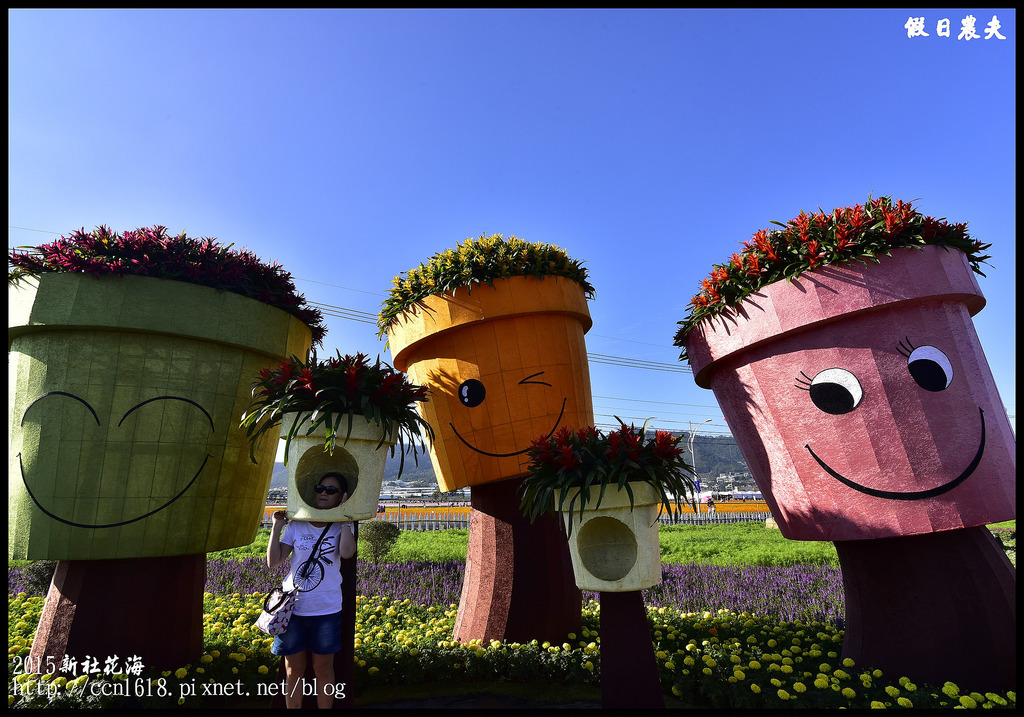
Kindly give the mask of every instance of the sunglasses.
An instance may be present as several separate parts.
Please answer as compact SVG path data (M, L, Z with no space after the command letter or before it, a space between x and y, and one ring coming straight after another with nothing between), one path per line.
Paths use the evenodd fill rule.
M339 488L332 486L317 485L314 489L317 494L325 493L328 495L334 495L342 491Z

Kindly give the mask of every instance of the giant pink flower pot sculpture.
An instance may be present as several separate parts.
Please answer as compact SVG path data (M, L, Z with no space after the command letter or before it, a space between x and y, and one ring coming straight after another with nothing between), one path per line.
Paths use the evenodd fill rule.
M948 679L975 689L1011 688L1015 683L1015 571L984 524L1015 519L1015 439L971 319L986 304L963 251L932 245L922 249L900 248L876 264L839 264L817 268L790 282L776 281L752 293L734 310L701 321L686 337L686 350L698 385L712 389L784 536L796 540L834 540L842 564L848 608L844 654L864 667L939 685Z

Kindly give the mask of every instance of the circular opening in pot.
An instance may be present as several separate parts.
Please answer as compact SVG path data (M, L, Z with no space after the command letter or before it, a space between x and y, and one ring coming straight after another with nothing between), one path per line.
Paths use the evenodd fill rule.
M631 529L624 523L612 517L602 516L590 520L581 527L577 540L578 552L585 568L594 576L602 580L611 581L620 580L630 573L637 560L638 548L636 537Z
M356 460L340 446L336 447L333 454L324 451L321 444L308 449L300 458L295 472L296 487L301 501L310 509L317 510L315 487L324 474L333 472L342 474L347 478L349 501L357 489L359 469Z

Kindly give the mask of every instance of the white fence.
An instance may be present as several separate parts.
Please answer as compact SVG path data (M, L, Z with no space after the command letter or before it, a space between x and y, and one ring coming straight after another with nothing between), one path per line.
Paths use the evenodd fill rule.
M396 525L402 530L422 531L452 529L456 528L469 529L469 515L465 513L455 514L447 512L434 513L433 512L414 516L397 513L385 514L379 514L376 519L392 523Z
M658 522L663 525L687 524L696 525L725 524L751 522L763 522L771 516L770 512L716 512L710 513L702 512L698 515L688 513L672 515L662 514Z
M469 514L457 515L441 512L415 516L403 516L399 514L383 514L375 518L395 524L402 530L426 531L458 528L469 529ZM764 522L771 514L767 512L725 513L707 513L703 512L698 515L687 513L675 515L662 514L659 519L660 525L675 525L679 524L698 525L728 524L750 522Z
M469 529L469 515L465 513L456 514L445 511L417 514L415 515L403 515L397 512L378 515L374 520L381 520L395 524L402 530L425 531L451 529ZM763 522L770 517L770 512L723 512L707 513L703 511L699 514L687 513L670 515L664 512L659 519L660 525L675 525L679 524L698 525L728 524L750 522ZM261 527L269 527L269 520L264 520Z

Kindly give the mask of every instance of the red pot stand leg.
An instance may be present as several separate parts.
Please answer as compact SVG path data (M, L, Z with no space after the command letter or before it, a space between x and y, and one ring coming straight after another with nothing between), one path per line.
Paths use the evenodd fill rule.
M206 554L181 556L119 559L59 561L43 609L30 655L33 662L40 660L45 672L48 664L59 668L65 655L81 662L87 655L98 660L101 671L106 659L116 657L119 671L136 655L145 668L176 669L197 661L203 649L203 597L206 575Z
M475 639L526 642L536 639L562 642L569 633L579 633L581 629L582 595L575 583L567 540L557 517L545 515L532 524L520 511L518 490L522 478L472 486L469 540L464 581L454 632L455 639L464 642Z
M846 621L843 657L853 658L858 669L881 669L889 680L905 676L916 682L938 687L950 680L963 690L1014 690L1016 672L1015 571L995 537L984 526L911 536L871 540L835 542L842 569L846 601Z
M600 592L601 684L602 708L664 708L665 704L656 662L647 615L640 590L628 592Z

